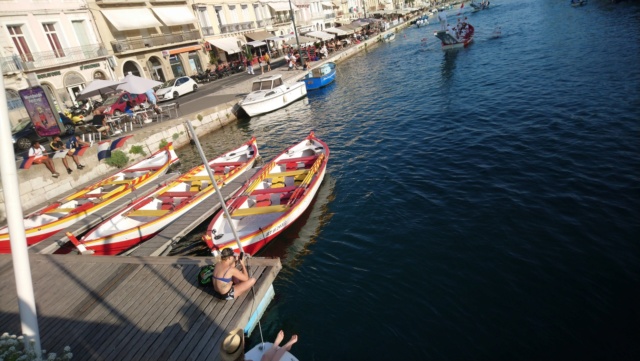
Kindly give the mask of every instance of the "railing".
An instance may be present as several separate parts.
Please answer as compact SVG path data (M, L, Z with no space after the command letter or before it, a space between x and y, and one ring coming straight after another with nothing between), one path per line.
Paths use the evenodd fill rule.
M222 34L235 32L245 30L253 29L254 27L254 22L244 22L240 23L228 24L220 25L221 32Z
M39 68L63 65L73 63L84 61L100 57L104 57L108 55L107 50L100 44L91 44L78 47L64 48L59 51L48 51L28 53L23 56L14 55L16 56L0 58L3 73L34 70Z
M263 20L259 20L255 23L257 23L257 27L260 28L268 26L273 24L273 23L272 19L261 19Z
M325 14L324 18L327 19L334 19L336 17L335 13L325 13L324 16Z
M311 13L311 19L315 20L319 19L323 19L325 18L323 13Z
M277 16L272 18L273 22L273 25L276 26L283 25L291 23L291 18L288 16Z
M204 36L210 35L214 35L214 31L213 27L209 26L207 27L202 27L202 32Z
M120 41L112 41L111 43L114 53L119 53L127 51L165 45L174 43L178 43L186 41L198 40L200 37L200 32L197 30L191 30L191 31L175 34L161 34L138 38L136 39L131 39Z

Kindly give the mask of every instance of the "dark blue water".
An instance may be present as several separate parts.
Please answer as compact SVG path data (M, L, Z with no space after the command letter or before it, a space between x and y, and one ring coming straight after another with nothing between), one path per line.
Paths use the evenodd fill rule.
M636 1L615 5L596 0L581 8L570 8L569 1L503 0L495 8L467 16L476 29L476 42L465 50L443 53L433 37L434 27L405 29L392 43L373 48L339 64L337 83L281 111L239 122L202 139L212 157L256 135L264 158L269 159L313 130L332 147L328 175L311 212L258 255L282 257L284 267L274 285L277 295L262 321L265 339L272 340L279 329L301 336L292 353L302 360L640 360L640 9ZM502 26L502 38L489 38L495 26ZM195 159L190 149L180 150L181 157ZM257 331L250 336L252 344L261 339Z

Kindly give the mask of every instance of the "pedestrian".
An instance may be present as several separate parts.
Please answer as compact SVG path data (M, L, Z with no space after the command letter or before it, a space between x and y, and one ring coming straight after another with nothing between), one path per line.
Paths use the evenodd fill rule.
M264 74L264 65L266 65L264 61L264 56L260 56L259 58L259 62L261 70L261 74Z
M440 20L440 24L441 30L446 30L447 22L447 20L446 11L442 11L438 13L438 19Z
M225 300L233 300L239 297L250 289L255 283L257 279L249 277L248 272L245 266L243 257L238 260L231 248L224 248L221 253L221 261L216 264L213 273L212 282L218 297ZM241 270L237 270L236 266L240 266Z
M85 167L80 163L78 158L75 154L81 142L88 145L88 143L80 141L74 136L72 136L73 140L69 139L66 145L61 140L60 136L55 136L53 140L50 144L51 148L56 151L66 151L66 155L62 158L62 162L66 169L68 174L73 173L68 164L67 157L72 157L76 165L77 169L81 170Z
M254 71L253 69L252 62L251 60L247 58L246 62L247 72L249 74L254 75Z
M154 89L152 88L148 90L145 93L147 97L147 102L150 104L151 108L157 111L158 108L157 103L157 96Z
M265 62L267 66L267 72L271 71L270 59L270 55L267 53L265 53L263 57Z

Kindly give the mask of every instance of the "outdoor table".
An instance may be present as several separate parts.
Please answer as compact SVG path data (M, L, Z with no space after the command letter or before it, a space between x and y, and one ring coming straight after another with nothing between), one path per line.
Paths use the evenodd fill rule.
M172 115L175 111L175 117L179 117L177 103L168 103L170 104L166 104L160 105L160 107L162 112L159 117L158 116L159 121L166 116L170 119L172 118Z

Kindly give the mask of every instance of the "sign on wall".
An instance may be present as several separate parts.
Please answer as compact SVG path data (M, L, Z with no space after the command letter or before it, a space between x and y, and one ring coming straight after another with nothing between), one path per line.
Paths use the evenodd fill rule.
M48 99L43 88L39 86L18 91L20 96L34 126L36 133L41 137L48 137L61 134L60 124L59 126L58 118L53 111Z

